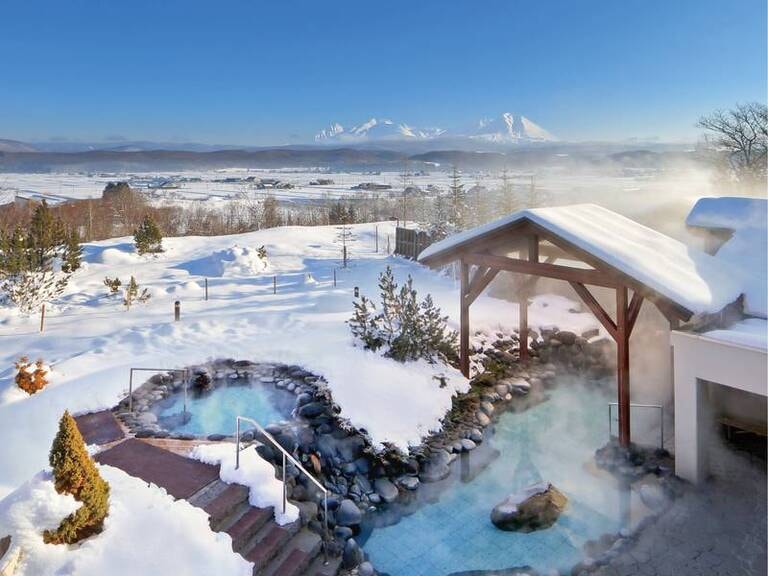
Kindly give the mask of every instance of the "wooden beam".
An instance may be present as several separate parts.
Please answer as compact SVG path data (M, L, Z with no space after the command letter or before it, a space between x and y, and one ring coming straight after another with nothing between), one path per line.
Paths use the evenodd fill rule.
M635 291L630 302L628 312L628 329L629 335L631 335L638 317L644 299L642 295Z
M616 315L617 337L617 372L618 394L619 424L619 443L625 448L629 446L631 441L630 424L630 393L629 332L628 303L628 291L626 285L616 288L616 303L617 311Z
M460 311L460 370L465 377L469 378L469 311L470 303L467 297L469 288L469 264L462 260L460 264L460 291L461 289L460 302L461 306Z
M485 268L485 271L482 275L476 274L472 279L469 286L469 291L466 297L469 304L473 303L477 298L496 276L501 271L497 269Z
M610 316L594 297L587 287L580 283L574 282L569 283L588 307L609 333L614 340L618 342L617 324L613 322Z
M609 276L598 270L574 268L560 265L531 262L524 260L482 253L471 253L464 256L462 260L472 264L481 265L508 271L586 284L608 287L615 287L619 285Z

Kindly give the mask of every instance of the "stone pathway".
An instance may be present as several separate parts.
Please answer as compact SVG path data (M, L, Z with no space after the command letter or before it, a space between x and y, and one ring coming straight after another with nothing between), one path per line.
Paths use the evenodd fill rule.
M713 478L701 487L692 488L674 502L669 510L654 523L641 533L634 545L610 563L593 573L601 576L763 576L767 573L766 566L766 462L751 460L743 454L727 450L719 450L712 460Z
M126 438L122 428L112 412L107 410L76 416L75 420L83 438L87 444L104 445Z
M322 543L320 536L302 526L300 521L282 527L275 522L273 508L264 509L250 505L248 488L238 484L226 484L219 479L219 467L203 463L135 438L128 438L95 455L96 462L119 468L131 475L161 487L177 499L185 499L191 504L204 510L209 516L211 530L228 533L232 539L233 550L254 564L253 576L336 576L341 562L340 558L331 558L326 565L321 551ZM90 437L110 443L114 442L113 433L100 433L95 422L104 422L111 426L109 419L99 416L82 420Z

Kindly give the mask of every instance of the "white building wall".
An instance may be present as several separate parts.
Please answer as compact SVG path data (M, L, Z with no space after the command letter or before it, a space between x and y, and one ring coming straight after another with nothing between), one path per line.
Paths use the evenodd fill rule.
M706 382L713 382L727 387L752 393L764 398L768 395L766 376L768 372L768 353L763 349L751 348L721 341L688 332L673 331L671 335L674 359L675 452L676 474L695 483L706 478L708 468L706 458L706 451L710 426L707 417L710 408L707 403Z

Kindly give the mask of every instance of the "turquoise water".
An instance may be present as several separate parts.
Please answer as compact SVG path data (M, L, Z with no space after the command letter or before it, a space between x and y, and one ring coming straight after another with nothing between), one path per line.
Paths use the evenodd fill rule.
M492 437L485 442L484 450L491 448L499 451L499 456L475 478L465 483L458 478L440 495L438 502L426 503L394 525L374 529L363 546L378 571L393 576L443 576L473 570L499 570L515 567L530 566L539 570L568 569L582 559L582 546L586 541L620 529L635 497L619 487L613 478L593 469L593 451L607 442L607 403L612 399L600 392L569 383L562 383L549 400L523 413L507 413L501 416ZM528 533L504 532L496 529L490 521L490 512L493 506L518 489L538 481L550 481L569 498L568 508L550 529ZM481 452L471 452L469 458L480 457ZM451 476L461 476L458 469Z
M183 393L170 397L160 404L157 413L159 424L168 431L180 433L188 433L200 436L214 434L235 434L236 416L244 416L254 419L263 426L285 419L290 414L289 399L281 396L293 396L273 389L271 384L254 383L249 385L240 385L220 386L209 392L198 395L190 391L187 402L187 415L184 417L184 398Z

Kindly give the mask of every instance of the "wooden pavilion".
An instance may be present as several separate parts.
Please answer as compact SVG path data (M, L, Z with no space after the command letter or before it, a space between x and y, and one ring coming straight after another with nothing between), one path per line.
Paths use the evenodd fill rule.
M519 314L520 360L528 361L528 324L527 303L536 278L551 278L567 282L617 343L617 373L620 443L626 447L630 442L630 338L644 300L653 303L674 327L700 312L719 308L738 297L738 289L728 286L721 296L713 290L700 290L714 282L727 282L704 253L691 252L690 248L675 240L601 207L592 204L522 211L483 226L450 237L429 247L420 254L419 261L434 268L458 261L460 265L460 367L465 376L469 377L469 307L502 270L527 276L518 292ZM615 318L600 304L590 290L590 286L608 288L615 292Z

